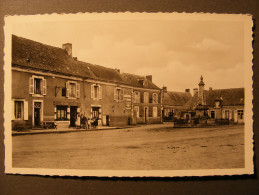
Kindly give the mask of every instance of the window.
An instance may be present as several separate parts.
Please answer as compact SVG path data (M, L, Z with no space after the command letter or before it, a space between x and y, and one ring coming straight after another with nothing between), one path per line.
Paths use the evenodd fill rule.
M14 109L15 113L15 119L23 119L23 101L15 101L15 111Z
M157 107L153 107L153 117L157 117Z
M215 119L215 111L210 111L211 118L214 119Z
M101 99L102 99L102 87L101 86L97 84L93 84L92 86L91 84L91 98L96 100Z
M114 91L114 100L119 101L123 100L124 96L124 90L120 88L115 88Z
M134 114L138 119L139 117L139 106L134 106Z
M66 97L66 88L62 88L62 96L65 97Z
M80 98L80 85L76 82L72 81L68 81L67 83L66 81L66 97L71 98Z
M239 110L237 111L238 113L238 119L243 119L244 112L242 111L244 110Z
M44 95L46 95L46 79L43 78L45 77L37 76L33 76L29 78L29 94Z
M225 110L225 118L228 119L230 118L230 115L229 110Z
M56 119L59 120L67 120L67 106L57 106L57 115Z
M136 91L134 93L134 103L140 103L140 92Z
M144 103L148 103L149 101L149 93L148 92L144 92Z
M158 94L157 93L153 93L153 103L156 104L158 103Z
M13 104L12 114L13 112L13 117L11 117L15 120L28 120L28 102L23 100L13 100L12 106Z

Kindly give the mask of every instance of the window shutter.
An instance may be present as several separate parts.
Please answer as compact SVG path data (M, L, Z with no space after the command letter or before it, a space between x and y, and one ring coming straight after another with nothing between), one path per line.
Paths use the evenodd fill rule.
M28 101L24 101L24 120L28 120Z
M140 92L140 103L144 103L144 93L142 92Z
M46 84L46 79L43 79L43 95L46 95L46 89L47 91Z
M35 78L31 77L29 79L29 94L34 94L34 79Z
M222 113L222 118L225 119L225 110L223 110Z
M120 92L120 100L123 100L124 98L124 89L121 89Z
M102 86L99 85L98 89L99 93L99 99L102 99Z
M94 84L92 84L91 87L91 97L93 100L94 96Z
M69 83L70 82L66 82L66 97L69 97L70 96L69 92L70 94Z
M117 88L114 88L114 100L118 100L118 95Z
M11 112L12 116L11 115L11 120L14 120L15 118L15 113L14 108L15 110L15 102L13 99L11 102L11 110L12 108Z
M80 84L76 83L76 97L79 98L80 98Z

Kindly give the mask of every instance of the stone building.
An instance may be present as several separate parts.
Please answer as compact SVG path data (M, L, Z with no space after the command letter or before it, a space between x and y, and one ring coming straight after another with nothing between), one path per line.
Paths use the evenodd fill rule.
M98 125L105 125L116 126L140 123L156 123L161 122L161 90L152 81L152 75L141 76L122 73L117 69L113 69L80 61L72 56L72 44L68 43L59 48L47 45L34 41L13 35L12 40L12 123L13 129L24 128L41 127L44 121L54 121L58 123L58 126L71 127L75 126L75 122L79 114L84 114L87 118L98 119Z
M180 112L185 110L184 104L185 105L192 97L192 96L189 89L186 89L185 92L181 92L169 91L168 92L167 87L163 87L162 90L162 118L163 122L172 122L174 117L175 116Z
M244 123L244 88L215 89L209 88L209 90L205 90L205 84L202 75L198 84L199 88L198 90L194 89L194 93L192 98L184 105L187 117L193 117L191 116L194 112L196 116L207 117L211 120L208 121L214 123L216 119L228 119L230 123Z

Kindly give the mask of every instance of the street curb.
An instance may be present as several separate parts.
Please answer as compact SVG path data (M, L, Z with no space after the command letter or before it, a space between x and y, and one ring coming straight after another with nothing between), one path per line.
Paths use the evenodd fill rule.
M99 131L110 130L119 129L121 128L113 127L115 128L103 129L94 129L88 130L84 129L68 130L61 130L45 131L45 133L43 129L43 131L35 132L37 131L33 132L12 132L12 136L27 135L42 134L59 134L64 133L79 132L86 132Z
M46 130L47 131L41 130L39 131L35 130L31 130L28 132L12 132L12 136L28 135L41 134L59 134L63 133L80 132L84 132L101 131L109 130L122 129L134 128L138 127L145 126L147 125L133 125L135 126L131 126L115 127L106 128L94 129L87 130L85 129L80 129L64 130L54 130L50 131Z

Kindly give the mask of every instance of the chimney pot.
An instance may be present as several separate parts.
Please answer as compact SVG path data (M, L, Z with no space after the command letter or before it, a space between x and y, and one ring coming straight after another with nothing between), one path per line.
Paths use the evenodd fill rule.
M185 89L185 92L189 93L190 91L190 89Z
M72 44L70 43L66 43L62 45L62 49L64 49L71 58L72 56Z

